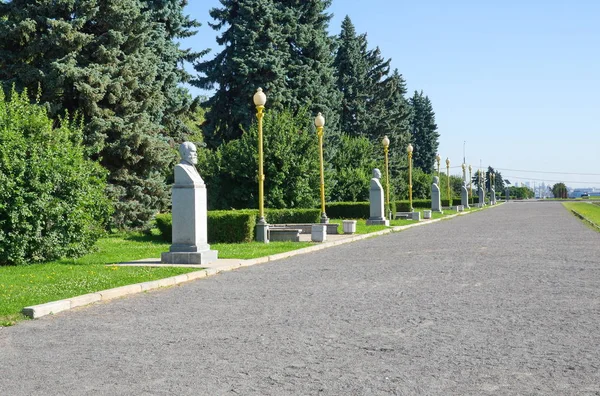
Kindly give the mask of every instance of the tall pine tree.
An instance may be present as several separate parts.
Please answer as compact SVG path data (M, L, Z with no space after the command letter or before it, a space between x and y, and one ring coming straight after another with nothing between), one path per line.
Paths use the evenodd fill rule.
M222 7L212 9L209 14L216 22L209 26L220 32L216 42L224 48L214 58L196 64L196 70L201 74L193 84L204 89L216 89L216 93L204 104L208 109L203 129L207 143L214 148L223 142L241 137L242 131L248 129L255 112L251 97L259 86L267 93L267 108L278 110L288 109L295 113L307 105L312 113L322 112L327 120L326 131L334 131L338 128L336 112L338 96L334 87L332 61L333 40L327 36L327 24L331 17L325 11L331 1L315 0L294 1L290 0L221 0Z
M338 48L335 59L337 88L342 94L341 117L340 124L343 132L351 136L360 136L367 137L375 147L381 147L381 140L385 134L390 140L390 174L395 195L399 195L403 185L401 177L407 166L406 148L410 138L410 123L411 107L405 98L406 90L406 83L397 69L390 74L391 59L384 59L379 48L369 50L366 35L357 33L349 17L347 15L342 23L342 29L338 39Z
M189 78L180 66L181 60L193 61L199 54L179 49L175 38L193 34L191 29L197 24L182 14L185 0L13 0L0 5L0 80L5 86L16 85L18 89L27 88L33 93L41 86L41 101L48 104L52 114L57 117L66 112L81 112L86 120L85 140L92 158L96 158L110 171L108 193L115 203L113 227L143 227L155 212L167 206L169 194L164 179L174 159L169 145L170 135L181 138L186 126L176 119L190 107L191 99L178 85Z
M428 174L434 169L435 159L439 144L439 135L435 121L435 115L432 104L429 98L423 94L423 91L419 92L415 91L413 96L409 99L413 110L413 115L411 123L412 143L414 148L413 159L414 167L422 170Z

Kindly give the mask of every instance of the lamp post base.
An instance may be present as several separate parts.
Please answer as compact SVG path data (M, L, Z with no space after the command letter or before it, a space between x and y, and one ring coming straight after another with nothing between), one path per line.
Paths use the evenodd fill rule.
M269 243L269 226L264 219L260 219L256 225L256 241L265 243Z
M329 219L326 215L325 213L322 213L320 220L320 223L323 224L327 224L329 223Z

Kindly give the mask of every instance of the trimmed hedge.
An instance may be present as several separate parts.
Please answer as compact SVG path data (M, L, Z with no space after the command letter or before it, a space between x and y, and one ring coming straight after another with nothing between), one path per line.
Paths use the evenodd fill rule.
M171 243L172 239L172 217L171 213L163 213L155 215L155 219L156 227L157 227L164 241Z
M251 242L254 238L255 227L258 215L258 210L231 210L227 211L209 211L207 216L208 236L208 243L234 243Z
M248 209L243 210L237 210L207 211L208 243L237 243L250 242L254 240L255 225L258 219L258 210ZM320 218L320 209L267 209L265 212L268 222L274 224L299 223L318 223ZM172 242L172 217L171 213L157 214L155 218L156 225L165 241Z
M266 209L266 215L267 221L271 224L279 224L302 223L319 223L321 214L320 209Z
M370 216L370 202L333 202L326 205L326 213L329 218L354 219L368 219Z

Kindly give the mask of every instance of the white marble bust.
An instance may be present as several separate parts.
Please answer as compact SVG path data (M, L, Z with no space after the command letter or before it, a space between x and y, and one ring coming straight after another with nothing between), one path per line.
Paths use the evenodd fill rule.
M204 183L195 166L197 163L197 150L195 145L190 142L185 142L180 145L179 150L182 159L180 163L175 166L175 185L192 185L203 186Z

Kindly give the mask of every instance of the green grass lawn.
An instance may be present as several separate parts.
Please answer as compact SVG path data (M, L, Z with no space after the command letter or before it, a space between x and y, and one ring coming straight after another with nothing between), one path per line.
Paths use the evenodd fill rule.
M11 266L0 266L0 326L7 326L27 318L20 313L24 307L72 297L80 295L126 285L164 278L198 270L197 268L174 267L164 268L140 267L125 267L110 265L124 262L147 258L159 258L161 252L168 251L170 244L163 241L157 231L153 230L152 234L132 233L120 233L110 235L99 240L90 254L76 259L64 259L42 264L15 267ZM219 251L219 258L228 258L249 259L267 256L311 246L312 242L272 242L268 244L253 242L234 244L212 244L210 247ZM387 226L366 226L366 220L357 220L356 234L365 234L387 229ZM407 225L416 222L411 220L392 220L390 225L395 226ZM444 217L457 212L453 211L445 211L443 216L434 212L433 218ZM343 232L341 219L331 219L331 223L339 223L338 232Z
M161 252L168 251L170 244L163 241L156 232L151 235L138 233L110 235L98 241L92 253L76 259L64 259L42 264L23 266L0 266L0 326L7 326L27 318L20 313L24 307L72 297L80 295L126 285L164 278L198 270L197 268L174 267L164 268L140 267L125 267L109 265L139 259L159 257ZM266 256L310 246L311 242L274 242L267 244L254 242L243 244L214 244L210 247L219 250L219 258L235 258L246 259Z
M563 204L567 209L572 210L576 212L587 219L595 224L597 228L596 229L600 228L600 206L594 204L582 202L564 202Z

